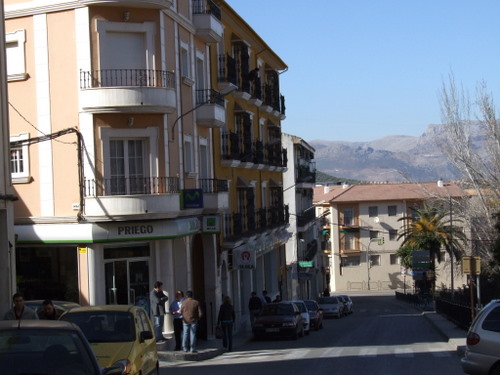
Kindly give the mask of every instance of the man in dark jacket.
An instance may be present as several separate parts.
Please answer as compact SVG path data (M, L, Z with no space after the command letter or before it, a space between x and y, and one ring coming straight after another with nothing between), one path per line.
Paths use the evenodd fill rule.
M250 314L250 318L251 326L253 327L256 318L260 313L262 306L262 300L258 297L256 292L255 291L251 293L251 297L249 301L249 305L248 306Z
M161 281L156 281L154 285L154 289L151 291L150 296L151 311L153 315L153 319L155 331L156 341L160 343L164 342L164 338L162 333L163 329L164 322L165 308L165 304L168 300L168 297L165 293L162 288L163 284Z

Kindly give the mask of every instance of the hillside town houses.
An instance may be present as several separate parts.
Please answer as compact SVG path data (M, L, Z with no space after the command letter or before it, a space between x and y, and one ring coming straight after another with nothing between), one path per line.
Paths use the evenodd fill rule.
M156 280L161 280L170 297L178 290L191 290L205 311L199 334L212 338L222 297L232 297L237 315L237 330L248 328L248 300L252 291L286 299L313 299L324 291L402 289L411 286L411 279L397 259L399 219L434 195L457 198L464 194L454 183L316 186L314 148L299 137L286 133L285 93L279 87L289 67L224 0L160 0L72 1L4 0L0 10L6 24L1 36L0 73L0 169L2 174L0 190L0 309L7 310L12 293L20 291L29 299L49 298L74 301L84 305L109 304L139 304L145 301ZM439 275L441 283L450 284L445 268Z

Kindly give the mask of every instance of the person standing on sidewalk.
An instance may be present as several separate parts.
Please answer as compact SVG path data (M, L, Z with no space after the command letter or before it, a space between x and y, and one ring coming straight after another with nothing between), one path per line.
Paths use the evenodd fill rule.
M249 306L251 328L252 327L253 328L256 317L259 315L263 304L261 299L257 296L257 292L253 291L250 298L248 308Z
M182 344L184 352L189 352L196 353L196 333L199 319L201 318L203 314L199 303L197 300L193 299L193 295L192 291L187 291L185 300L182 304L180 311L183 317L183 342Z
M232 350L232 339L233 327L235 319L235 313L234 308L231 302L231 298L228 296L224 296L223 303L220 307L218 315L218 319L217 324L222 327L223 335L223 347L227 349L230 353Z
M154 285L154 289L150 293L150 297L151 309L153 316L153 321L155 330L156 342L160 343L164 343L163 331L165 312L165 304L168 300L168 296L164 293L163 289L163 282L157 280Z
M182 345L183 320L183 316L180 312L182 306L182 302L185 300L183 291L178 290L175 295L176 299L172 302L169 309L173 317L173 321L175 342L175 350L180 352Z
M4 316L4 320L17 320L34 319L38 319L38 316L35 311L30 308L24 304L24 298L23 294L19 293L15 293L12 298L13 305L11 309L6 312Z

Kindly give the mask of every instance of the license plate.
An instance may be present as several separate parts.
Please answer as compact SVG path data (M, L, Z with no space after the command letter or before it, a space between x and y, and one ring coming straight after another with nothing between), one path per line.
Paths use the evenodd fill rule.
M279 328L268 328L267 327L266 332L279 332Z

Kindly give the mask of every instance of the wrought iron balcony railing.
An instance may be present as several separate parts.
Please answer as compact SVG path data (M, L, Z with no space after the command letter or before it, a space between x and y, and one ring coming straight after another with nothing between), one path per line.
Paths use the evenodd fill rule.
M84 179L84 196L87 197L107 196L120 195L152 195L178 193L179 191L179 179L176 177L139 177L135 178L115 177L117 178L99 179Z
M221 11L220 7L211 0L193 0L193 14L211 14L215 17L220 21L221 19Z
M80 88L84 89L110 87L151 87L175 89L175 73L168 71L144 69L102 69L104 70L80 71Z

